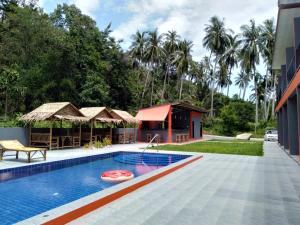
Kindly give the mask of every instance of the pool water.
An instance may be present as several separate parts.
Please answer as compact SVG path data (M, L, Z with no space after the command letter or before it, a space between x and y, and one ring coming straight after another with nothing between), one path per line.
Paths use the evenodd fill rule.
M83 163L78 162L79 159L69 160L59 166L54 166L49 163L45 164L46 169L41 168L41 163L38 168L32 167L24 168L16 172L4 171L0 171L0 196L1 201L0 206L0 224L12 224L65 204L107 188L116 184L103 181L100 178L101 173L108 170L113 170L124 169L133 172L136 177L183 159L189 157L185 155L158 154L148 153L131 153L120 152L112 154L112 153L99 159L92 157L84 157Z

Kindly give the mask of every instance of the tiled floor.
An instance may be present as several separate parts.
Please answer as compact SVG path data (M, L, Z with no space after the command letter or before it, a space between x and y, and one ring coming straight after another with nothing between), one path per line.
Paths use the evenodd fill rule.
M146 144L121 144L117 145L114 145L107 147L99 149L86 149L82 148L76 149L52 150L47 152L47 162L66 159L74 158L104 153L116 151L141 151L141 148L145 148ZM20 152L19 159L15 159L15 153L13 152L8 152L4 154L8 155L10 156L5 156L1 162L0 160L0 169L4 169L8 168L21 166L30 165L37 163L41 163L46 162L42 159L34 159L32 163L27 163L26 159L27 159L25 154L21 153ZM37 158L40 155L36 155Z
M131 225L231 225L239 224L248 225L283 225L287 224L296 225L300 224L300 166L274 143L269 142L264 145L265 153L264 157L244 156L213 154L203 154L204 158L135 191L70 223L72 224ZM72 152L66 153L66 157L73 157L83 153ZM48 160L56 159L59 155L53 154ZM39 219L31 219L32 224L38 224ZM129 150L138 149L138 146L128 146ZM117 189L117 185L107 192ZM120 146L120 150L124 150L124 146ZM114 150L119 150L116 145ZM78 206L82 203L78 200ZM22 224L28 224L25 220Z
M300 224L300 166L278 147L276 143L265 143L265 157L255 157L205 154L204 159L196 162L180 170L146 186L106 206L76 220L71 224L132 225L178 225L215 225L233 225L237 224L250 225L282 225L289 224L296 225Z

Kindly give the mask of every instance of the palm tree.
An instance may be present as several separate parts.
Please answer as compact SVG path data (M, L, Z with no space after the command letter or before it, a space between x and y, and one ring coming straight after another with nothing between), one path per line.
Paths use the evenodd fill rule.
M210 116L213 116L213 103L214 99L215 79L216 77L215 72L216 66L220 58L225 51L227 46L228 46L229 40L228 31L225 27L225 25L224 20L220 20L217 16L214 16L209 19L209 24L206 25L204 30L206 34L205 35L203 41L203 46L209 50L210 51L209 62L214 54L214 64L212 76L211 89L211 101Z
M235 85L237 85L238 86L240 90L239 94L239 98L241 98L241 94L242 90L244 90L243 94L243 98L242 98L244 101L245 97L246 90L248 86L250 80L248 75L243 71L241 71L235 79Z
M140 32L139 30L131 37L133 41L130 47L130 53L131 57L135 60L140 64L142 64L144 60L145 46L147 40L146 37L146 32Z
M132 39L133 41L130 47L130 55L134 60L134 64L137 64L137 67L143 69L145 61L145 51L147 39L146 34L146 32L142 32L138 31L133 35L132 34ZM146 73L146 78L144 84L143 90L141 95L140 106L141 108L143 101L147 86L149 77L149 72Z
M152 73L151 85L151 89L150 106L152 106L153 102L153 94L154 84L155 76L154 78L155 71L155 69L157 73L158 66L161 60L164 56L165 52L162 46L162 40L163 36L158 34L157 29L156 30L149 32L148 33L148 38L146 46L146 52L145 57L146 61L149 65L149 68Z
M264 117L265 121L267 121L269 112L270 102L270 100L268 106L267 105L267 97L269 78L269 74L271 75L272 74L272 70L271 68L273 60L273 54L275 43L275 31L274 20L272 19L266 19L260 27L261 31L259 45L260 43L260 51L266 65L267 66L266 71L265 80L266 78L265 86L264 105L263 103L264 109ZM274 117L274 113L275 99L274 95L275 89L275 77L273 77L273 79L270 77L273 82L272 91L273 98L272 101L272 117Z
M257 86L255 77L256 71L256 65L259 64L259 42L260 28L255 25L254 19L250 20L250 25L245 25L241 26L241 32L242 30L241 37L242 37L241 41L242 45L240 55L241 53L243 67L247 69L245 70L250 73L253 80L255 92L255 95L257 96ZM255 108L255 132L256 134L256 129L258 122L258 98L256 97Z
M161 98L164 99L164 95L166 87L166 82L168 77L169 79L169 71L171 66L171 62L174 52L178 50L178 44L180 36L176 33L178 32L171 30L173 31L168 31L165 35L164 33L165 39L165 43L164 47L166 54L166 70L164 78L164 82L163 87L162 94Z
M221 92L222 92L224 87L229 86L229 85L231 81L229 80L227 64L221 59L219 61L218 66L218 70L216 71L217 77L217 86L221 88Z
M184 80L187 73L192 62L191 49L193 45L191 41L183 40L184 41L180 41L178 45L178 49L175 53L174 61L173 62L175 63L177 72L179 76L180 84L179 96L179 100L181 100L182 94L183 84L183 80Z
M222 57L228 68L229 72L228 73L228 84L231 84L231 79L232 69L236 66L237 66L238 61L238 57L239 49L241 41L238 39L238 35L232 36L233 35L228 35L229 40L227 48L225 52ZM229 89L230 85L227 85L227 97L229 94Z

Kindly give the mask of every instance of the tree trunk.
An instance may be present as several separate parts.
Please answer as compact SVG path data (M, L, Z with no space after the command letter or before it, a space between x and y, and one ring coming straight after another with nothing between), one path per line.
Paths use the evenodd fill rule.
M149 73L150 73L148 69L145 82L142 94L140 104L140 109L142 107L145 93L146 91L147 86L149 77Z
M264 98L264 106L263 104L264 108L264 119L266 122L268 118L267 117L267 96L268 80L268 69L267 67L266 74L265 83Z
M255 94L256 99L255 104L255 133L256 135L258 120L258 98L257 87L257 83L255 78L254 76L254 80ZM255 71L254 69L254 73L255 75Z
M5 96L5 112L4 119L7 120L8 105L8 92L6 89Z
M239 93L239 100L241 98L241 94L242 88L240 88Z
M214 95L214 84L211 85L213 85L211 91L211 103L210 112L210 116L213 117L213 109Z
M151 91L150 104L151 107L153 104L153 90L154 82L154 78L152 77Z
M248 85L247 83L244 87L243 98L243 100L245 100L245 96Z
M216 59L213 70L213 76L212 83L211 98L211 105L210 112L210 116L213 117L213 110L214 96L214 79L215 71L217 63L217 56Z
M182 74L181 77L180 87L179 94L179 100L181 100L182 94L183 84L183 80L184 74Z
M227 89L227 98L229 96L229 92L230 84L228 84ZM232 68L230 66L229 77L229 82L231 78L231 72Z
M162 94L161 99L164 99L164 95L165 91L167 78L168 72L168 64L167 66L167 70L165 74L163 86Z

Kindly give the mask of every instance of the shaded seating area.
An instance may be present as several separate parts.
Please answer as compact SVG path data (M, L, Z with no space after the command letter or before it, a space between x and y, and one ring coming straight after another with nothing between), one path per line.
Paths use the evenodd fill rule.
M39 153L43 156L38 158L44 158L42 159L46 160L46 154L47 150L48 149L44 148L26 147L16 140L3 140L1 141L0 142L0 160L2 160L5 152L12 151L16 152L16 159L20 158L19 157L19 153L22 152L26 154L27 156L27 162L30 163L34 156L38 153Z
M95 143L97 141L103 141L104 138L110 139L112 142L112 128L113 126L121 123L122 121L121 119L113 118L109 111L106 107L86 107L80 109L80 112L89 120L90 130L89 132L86 130L82 133L81 138L83 142ZM98 124L106 125L109 129L101 129L93 128Z
M29 146L36 147L41 147L49 149L61 149L70 147L91 146L97 142L108 143L132 143L136 141L136 129L139 121L127 112L120 110L110 110L105 107L86 107L79 109L69 102L57 102L53 103L46 103L21 117L20 120L27 122L29 125Z
M53 103L47 103L42 105L31 112L22 116L20 119L29 123L30 124L29 133L29 145L36 147L44 147L50 149L55 149L69 147L79 147L81 144L81 127L82 123L86 123L90 120L84 116L74 105L69 102L57 102ZM74 123L78 127L66 130L61 129L53 128L54 123L60 123L61 127L63 121L67 121L73 125ZM50 128L35 129L37 128L32 129L32 124L38 122L48 122Z
M138 132L138 140L141 142L149 142L155 137L155 141L158 143L180 143L203 138L202 137L202 118L208 112L204 109L202 109L185 102L181 102L177 103L170 103L151 107L142 109L139 110L135 118L141 121Z
M117 124L120 126L121 125L123 129L118 129L119 133L115 133L114 142L119 144L132 143L136 142L136 139L137 129L136 129L140 123L140 120L137 119L130 114L126 111L114 109L113 108L110 112L113 117L113 118L117 119L121 121L121 124ZM131 129L124 129L129 126L130 127L134 127Z

